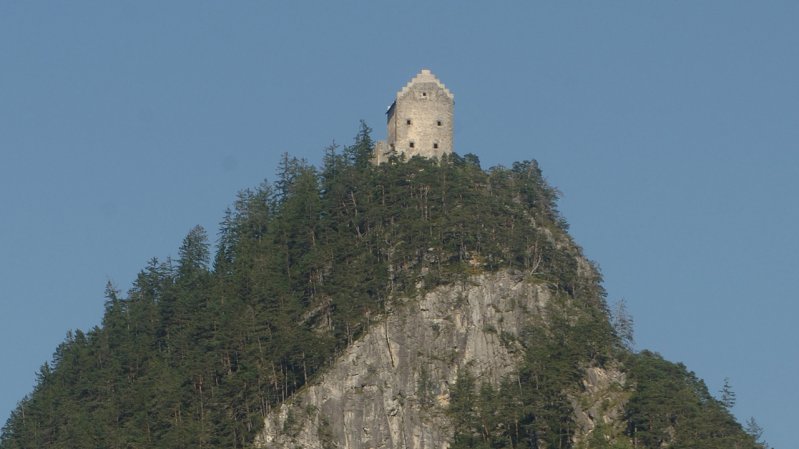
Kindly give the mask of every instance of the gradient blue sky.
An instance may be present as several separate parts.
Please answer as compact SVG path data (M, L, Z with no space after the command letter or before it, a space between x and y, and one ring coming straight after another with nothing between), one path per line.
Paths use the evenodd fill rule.
M213 232L236 192L271 177L284 150L318 164L324 147L332 142L349 143L363 118L384 138L384 112L398 89L423 67L430 68L456 95L455 150L477 153L485 167L537 158L550 182L563 192L561 207L579 244L603 269L610 302L625 298L636 322L637 345L686 363L716 392L728 376L739 398L734 410L741 420L755 415L772 446L793 448L799 362L796 334L799 206L799 3L792 1L504 2L430 1L211 2L207 1L37 2L2 0L0 8L0 422L32 387L35 373L70 329L99 325L107 279L125 291L148 258L174 256L183 237L197 223Z

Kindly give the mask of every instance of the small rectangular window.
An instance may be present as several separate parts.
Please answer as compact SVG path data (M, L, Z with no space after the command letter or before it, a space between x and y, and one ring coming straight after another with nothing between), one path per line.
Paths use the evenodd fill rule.
M437 121L437 126L440 126L438 127L442 126L442 121L440 120Z
M406 119L406 125L411 125L411 119Z
M438 143L434 143L433 146L434 149L438 149L439 146Z
M411 148L414 148L415 144L412 140L409 144L410 149Z

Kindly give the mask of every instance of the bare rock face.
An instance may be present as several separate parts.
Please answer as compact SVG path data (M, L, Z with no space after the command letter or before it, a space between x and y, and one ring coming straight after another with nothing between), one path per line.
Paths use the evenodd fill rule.
M503 335L516 335L532 316L537 315L549 295L545 288L526 282L508 273L476 275L466 283L438 288L422 297L398 305L379 323L373 325L363 337L349 347L335 363L312 385L306 387L267 418L264 431L256 440L256 446L272 448L348 448L357 449L380 448L446 448L453 432L445 412L449 399L449 390L456 380L459 367L468 366L480 381L498 382L503 375L513 370L518 357L514 352L514 342L503 343Z
M600 426L604 427L603 433L607 438L621 436L624 430L625 421L621 419L626 402L630 394L625 387L627 383L625 374L618 369L611 369L595 367L590 367L586 371L582 384L583 389L575 394L571 395L571 401L574 412L574 419L577 427L573 440L575 447L587 447L589 436ZM579 446L582 442L587 446Z
M256 438L255 447L325 449L333 448L372 449L406 448L410 449L447 448L454 432L446 413L450 392L460 369L467 366L480 382L498 383L503 376L513 371L522 355L515 338L524 327L541 317L550 293L544 286L523 280L520 276L507 272L476 275L464 283L437 288L422 297L399 304L354 343L311 385L306 386L267 418L263 432ZM604 393L615 380L613 375L601 370L589 371L585 392L573 397L579 416L582 438L594 428L592 413L599 414L596 403L606 400Z

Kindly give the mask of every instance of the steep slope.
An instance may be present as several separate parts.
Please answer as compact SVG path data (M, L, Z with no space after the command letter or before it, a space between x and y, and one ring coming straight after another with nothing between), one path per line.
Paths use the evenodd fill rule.
M756 447L741 427L693 374L652 354L626 352L609 322L600 275L573 242L556 207L557 191L547 185L535 161L516 162L509 168L482 169L475 155L452 155L436 161L417 158L371 166L373 144L364 125L351 148L327 150L321 169L285 155L274 183L241 192L221 223L216 254L212 259L205 231L197 227L187 234L175 262L151 260L124 296L109 284L102 327L72 332L40 370L34 392L22 399L2 429L0 448L199 448L290 447L544 447L561 449L571 447Z
M391 310L361 338L346 349L333 365L311 385L301 390L267 418L264 430L255 441L257 447L350 448L447 448L455 431L448 408L453 387L457 381L460 370L468 370L481 382L499 385L503 379L515 372L523 357L523 348L518 339L528 327L540 325L552 293L544 285L531 282L518 272L503 271L496 273L476 275L463 282L437 288L417 299L408 299ZM622 391L625 376L618 372L594 367L586 374L585 387L572 399L581 425L574 437L575 442L583 439L595 426L594 422L611 423L618 418L624 395ZM602 408L606 399L615 402L614 408Z
M395 448L446 447L454 431L446 411L451 386L455 384L459 367L469 367L479 379L498 384L501 378L514 370L519 358L515 345L503 343L501 334L517 336L529 322L529 313L538 314L548 295L547 291L514 279L507 273L475 276L457 285L437 288L420 298L396 305L360 339L348 348L317 382L299 392L268 419L262 435L256 442L265 447L293 447L320 448L326 446L360 448L378 447Z

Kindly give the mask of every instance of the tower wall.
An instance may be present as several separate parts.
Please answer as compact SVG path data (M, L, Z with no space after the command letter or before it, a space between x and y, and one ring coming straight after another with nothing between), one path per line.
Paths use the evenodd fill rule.
M438 158L453 151L453 131L454 95L428 70L423 70L398 93L395 101L387 112L387 141L376 146L376 163L387 161L387 154L393 150L398 154L404 154L407 159L417 155L430 158Z

